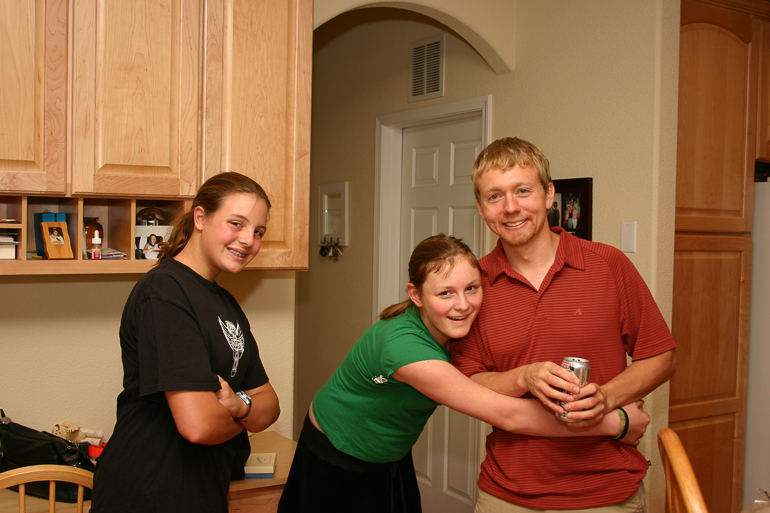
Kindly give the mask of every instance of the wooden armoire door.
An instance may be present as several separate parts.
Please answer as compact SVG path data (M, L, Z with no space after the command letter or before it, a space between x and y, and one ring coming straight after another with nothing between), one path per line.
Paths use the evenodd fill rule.
M742 508L742 499L751 269L751 242L754 162L757 157L758 114L767 102L761 97L762 83L760 72L767 73L769 2L750 0L683 0L681 6L675 255L672 331L678 346L679 369L671 381L669 418L670 426L677 432L692 463L709 511L739 513Z

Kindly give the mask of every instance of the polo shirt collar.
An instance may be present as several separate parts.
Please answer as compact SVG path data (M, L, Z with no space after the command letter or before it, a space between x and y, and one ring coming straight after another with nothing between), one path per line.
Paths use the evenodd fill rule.
M551 231L560 235L560 241L558 246L553 266L558 271L566 265L579 270L585 270L585 266L580 239L568 233L561 227L551 227ZM521 275L512 269L505 255L501 240L498 240L495 248L485 259L485 267L490 283L494 283L500 275L505 274L512 278L521 279Z

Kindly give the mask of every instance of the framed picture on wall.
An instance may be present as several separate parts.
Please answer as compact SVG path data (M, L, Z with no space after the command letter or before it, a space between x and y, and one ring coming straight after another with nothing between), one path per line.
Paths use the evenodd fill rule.
M548 214L549 226L560 226L573 235L588 240L592 240L592 177L568 179L553 180L555 188L555 196L553 205Z

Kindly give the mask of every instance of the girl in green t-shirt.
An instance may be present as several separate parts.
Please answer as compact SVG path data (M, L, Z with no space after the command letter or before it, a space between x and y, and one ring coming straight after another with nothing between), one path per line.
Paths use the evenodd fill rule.
M471 250L459 239L441 234L426 239L415 247L409 262L408 300L385 309L377 322L356 342L331 378L314 397L307 415L278 511L282 513L329 511L359 513L363 512L404 513L421 512L420 496L411 455L411 449L437 405L442 404L508 431L537 436L613 436L621 433L621 418L615 414L605 415L600 423L578 430L571 429L544 408L540 400L508 397L493 391L467 378L450 364L447 343L468 333L482 303L480 267ZM631 425L622 442L637 444L649 421L639 402L626 407ZM571 401L573 396L565 393L562 400Z

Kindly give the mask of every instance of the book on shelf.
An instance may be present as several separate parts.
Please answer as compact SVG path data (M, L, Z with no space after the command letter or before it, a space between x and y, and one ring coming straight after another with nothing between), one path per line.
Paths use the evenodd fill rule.
M117 250L110 248L102 249L102 259L124 259L126 256L126 254Z
M245 464L245 474L247 478L271 478L274 476L275 468L276 453L251 453Z
M125 259L126 254L117 250L110 248L103 248L101 251L101 260L118 259ZM92 250L87 248L87 255L88 259L92 259Z
M0 235L0 259L5 260L12 260L16 258L16 246L20 243L11 236L7 235Z

